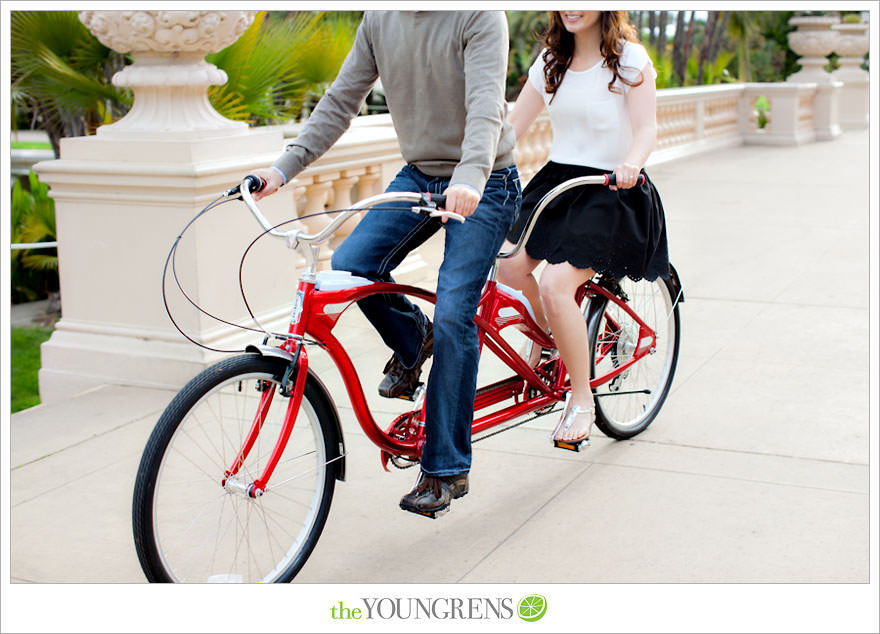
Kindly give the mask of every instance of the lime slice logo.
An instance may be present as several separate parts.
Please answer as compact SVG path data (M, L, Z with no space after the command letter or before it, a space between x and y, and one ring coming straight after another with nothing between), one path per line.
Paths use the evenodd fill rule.
M534 622L540 620L545 614L547 610L547 602L544 596L538 595L530 595L523 598L518 605L518 615L523 621L530 622Z

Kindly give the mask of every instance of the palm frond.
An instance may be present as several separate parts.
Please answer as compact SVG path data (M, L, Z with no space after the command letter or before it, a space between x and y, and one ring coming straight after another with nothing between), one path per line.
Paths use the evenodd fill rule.
M51 255L43 253L38 253L28 252L28 254L22 256L21 261L24 267L29 269L43 271L54 270L58 271L58 259L57 255Z
M222 51L209 55L206 59L226 72L229 80L224 86L212 87L209 93L212 105L226 116L255 123L277 123L295 118L308 94L332 81L351 45L356 27L348 17L331 14L301 11L292 14L283 19L267 19L265 12L260 12L251 26L237 41ZM324 68L315 70L322 63ZM250 116L243 116L246 109Z

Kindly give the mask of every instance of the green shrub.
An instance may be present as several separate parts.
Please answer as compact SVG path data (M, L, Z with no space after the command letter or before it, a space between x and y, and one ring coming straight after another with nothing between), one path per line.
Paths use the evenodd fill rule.
M38 372L40 368L40 345L50 337L52 331L48 328L30 327L15 327L11 329L10 346L10 365L11 369L10 380L11 414L32 407L40 403L38 383Z
M10 218L12 243L31 243L56 241L56 235L54 201L48 196L48 186L40 182L35 173L31 171L26 180L28 187L24 187L21 179L16 179L11 192ZM31 301L44 298L59 289L57 248L48 249L16 250L11 251L11 269L10 273L12 297L12 303Z
M763 129L768 123L767 113L769 112L770 106L769 102L765 96L759 96L756 100L753 107L757 114L757 124L759 129Z

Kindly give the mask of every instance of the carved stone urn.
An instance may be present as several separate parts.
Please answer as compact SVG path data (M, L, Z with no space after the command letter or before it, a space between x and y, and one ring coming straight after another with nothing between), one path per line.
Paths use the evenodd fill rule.
M867 23L859 22L855 23L843 23L833 25L832 29L839 33L839 38L835 50L839 56L838 62L840 67L832 73L833 77L842 81L861 80L867 81L869 77L868 72L861 68L864 55L870 50L870 42Z
M789 20L789 24L796 26L797 30L788 34L788 40L790 48L801 57L798 61L802 69L788 77L785 81L807 83L813 82L820 83L830 83L832 79L830 74L823 69L827 62L827 58L837 47L839 32L830 28L839 22L839 18L835 16L798 16Z
M130 87L134 93L134 102L130 111L118 122L97 128L97 135L119 138L153 138L163 133L177 139L188 139L218 136L247 134L247 124L226 119L210 105L207 96L208 86L224 84L228 78L225 72L204 60L205 54L221 50L236 41L253 21L256 11L200 11L143 10L139 11L78 11L79 19L103 44L120 53L130 53L135 62L115 74L112 80L115 85Z

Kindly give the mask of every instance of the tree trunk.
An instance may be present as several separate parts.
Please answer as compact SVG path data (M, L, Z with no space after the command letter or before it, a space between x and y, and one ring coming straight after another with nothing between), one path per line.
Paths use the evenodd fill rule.
M658 33L656 45L658 60L664 56L666 44L666 29L668 17L668 11L660 11L658 23Z
M684 17L685 11L677 11L676 24L672 50L673 66L673 70L678 79L680 85L684 85L685 65L687 57L687 53L684 49L685 34L684 21Z
M697 85L702 85L704 70L707 60L710 48L710 44L715 32L719 11L709 11L702 42L700 48L698 63Z
M654 45L656 41L655 29L656 23L656 13L653 11L649 11L649 44Z
M722 18L720 25L716 28L713 40L710 44L709 58L708 59L710 63L714 63L717 58L720 51L721 42L730 16L730 11L725 11Z
M684 48L684 60L682 72L683 81L683 85L685 85L687 72L687 62L691 55L693 44L693 39L695 27L695 15L696 11L691 11L690 14Z

